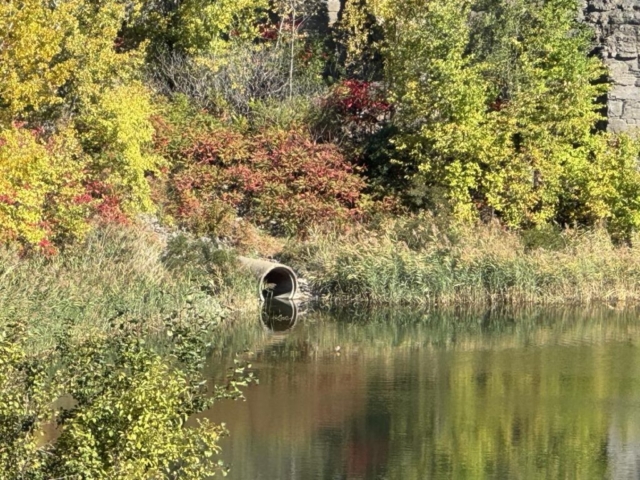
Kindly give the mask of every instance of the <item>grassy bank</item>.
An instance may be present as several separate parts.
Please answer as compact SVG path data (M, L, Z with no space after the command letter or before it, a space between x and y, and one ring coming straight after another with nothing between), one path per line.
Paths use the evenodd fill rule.
M206 411L215 399L241 396L241 388L254 381L253 372L234 353L247 349L257 353L257 361L272 347L317 355L336 355L335 347L340 344L344 355L383 352L389 345L426 348L434 346L470 350L481 348L490 340L495 348L578 339L595 334L600 339L629 334L634 327L625 323L636 311L621 308L640 299L640 249L635 246L614 246L605 231L536 231L517 234L496 226L444 227L428 216L399 218L354 228L348 233L313 233L282 246L258 229L231 248L222 248L214 241L157 233L150 228L117 226L98 228L84 241L51 257L25 256L9 250L0 251L0 434L7 446L0 449L0 466L8 478L162 478L166 470L181 468L181 478L204 478L221 470L216 458L223 429L209 424L185 429L185 419ZM386 304L408 305L412 315L391 315L384 309L353 309L343 313L341 322L327 322L323 315L307 314L292 336L267 334L257 324L256 281L240 267L234 251L262 256L278 245L282 250L277 255L308 280L313 290L329 302ZM574 310L568 322L534 306L520 309L520 304L582 304L606 302L597 309L589 309L588 320L598 323L598 329L585 329ZM213 350L234 365L230 371L212 371L204 367ZM246 314L247 321L222 328L223 320L234 312ZM74 398L78 404L52 409L60 397ZM56 441L42 441L41 432L56 427ZM546 328L540 328L549 317L559 320ZM492 303L506 307L502 308L482 309ZM315 340L310 334L316 327L320 333ZM422 310L415 305L436 306Z
M347 234L314 234L302 243L290 242L281 259L290 263L308 280L315 291L329 300L345 300L392 304L487 304L500 303L571 304L601 302L618 305L640 300L640 248L633 242L634 246L615 246L604 230L555 232L550 230L517 234L494 225L462 228L441 228L430 218L389 220L375 230L359 229Z
M206 318L212 321L220 320L231 311L245 311L257 308L254 280L238 267L233 254L220 251L211 243L178 237L168 241L160 235L141 227L109 227L95 230L85 242L51 258L37 256L24 258L10 250L0 250L0 323L11 322L27 325L31 336L40 348L54 346L56 336L63 332L79 340L108 333L113 320L136 323L141 331L153 331L163 327L167 318Z
M217 459L219 439L226 429L205 423L185 429L186 418L207 409L216 399L241 397L240 387L252 382L252 374L236 363L232 372L221 372L222 384L208 385L202 377L202 367L212 348L212 339L222 332L223 320L234 311L248 312L257 308L255 280L241 269L233 253L219 249L213 242L159 234L141 226L115 226L96 229L85 241L52 257L18 255L16 251L0 250L0 438L0 468L5 478L94 478L98 479L205 478L223 470ZM59 400L73 398L72 403Z
M443 227L428 216L385 220L380 225L352 229L349 233L312 233L305 240L290 240L278 255L280 260L294 267L317 295L328 301L410 305L569 304L605 303L620 306L640 300L640 248L633 245L614 245L605 231L540 231L517 234L494 225L480 225L473 227ZM62 331L80 340L108 332L114 320L136 323L141 331L150 332L164 329L168 318L220 320L232 312L255 312L258 307L254 280L236 262L234 250L221 249L213 242L160 235L147 228L114 226L95 230L86 241L51 258L39 256L23 257L9 250L0 251L0 320L26 324L39 347L51 347ZM241 252L261 250L242 244ZM255 236L254 244L264 243L266 236Z

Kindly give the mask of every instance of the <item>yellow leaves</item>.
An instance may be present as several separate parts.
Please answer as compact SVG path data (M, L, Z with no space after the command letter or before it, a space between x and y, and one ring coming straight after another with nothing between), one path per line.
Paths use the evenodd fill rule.
M125 210L129 213L153 210L149 186L145 175L157 172L162 160L150 152L154 131L150 118L155 111L150 92L140 83L134 82L128 85L119 86L108 90L99 98L96 104L89 106L79 120L79 129L84 132L82 138L85 147L92 151L98 152L93 163L93 170L104 178L116 191L124 201Z
M0 141L0 195L8 196L9 202L0 203L0 242L16 241L33 246L57 238L76 237L86 231L91 199L80 187L89 171L93 174L92 182L107 183L122 196L128 213L152 209L145 173L155 171L158 161L146 151L154 133L148 118L153 112L150 95L136 80L142 65L145 43L139 48L124 52L118 51L118 36L129 14L127 3L119 0L88 2L81 0L62 0L53 3L42 0L11 1L0 3ZM49 138L11 125L18 120L37 125L46 119L49 129L62 131ZM58 124L63 117L76 119L72 124L79 132ZM77 137L82 138L86 156L77 141ZM74 203L75 197L83 197L81 204ZM135 12L140 3L131 6Z
M83 199L83 187L84 173L81 161L82 154L72 132L67 129L46 141L39 139L38 134L22 128L13 127L0 131L0 242L16 241L33 246L48 247L51 241L59 237L80 237L87 231L86 217L89 202Z
M375 33L380 30L380 25L376 25L377 18L373 14L373 6L371 1L364 0L346 2L341 20L337 25L339 31L344 38L344 47L346 51L345 65L348 70L356 71L366 68L367 64L374 60L379 51L382 42L375 38Z
M0 124L8 125L11 119L29 109L38 109L44 106L60 103L61 99L58 95L58 89L68 80L70 73L68 67L70 60L56 60L62 51L64 41L71 24L72 20L66 8L49 8L40 0L27 0L20 2L12 0L0 3L0 79Z
M573 212L575 221L586 217L595 222L604 220L608 221L610 231L618 238L625 238L640 227L640 173L638 169L638 160L640 152L640 144L638 140L625 135L600 134L592 138L589 149L590 161L576 163L570 185L575 197L579 195L583 202L582 207Z
M0 110L0 125L8 126L14 118L22 119L34 113L50 112L51 108L64 103L73 108L84 102L90 102L103 86L109 86L116 80L130 79L141 64L142 56L141 51L118 53L115 48L115 41L126 17L126 5L116 0L110 0L97 5L81 0L63 0L54 4L40 0L26 0L19 2L12 0L0 4Z
M468 199L470 190L477 187L480 170L478 166L473 164L456 160L445 167L444 181L449 185L447 197L452 203L454 216L461 220L470 221L476 218L476 212L475 207Z
M268 0L219 0L215 1L187 0L180 4L179 11L179 25L176 33L176 37L180 46L189 53L208 53L217 54L222 53L228 48L229 40L254 40L258 35L258 21L264 18L269 5Z
M69 0L74 6L74 17L76 21L73 32L65 44L66 53L74 59L76 66L72 76L73 96L81 105L93 102L106 90L115 85L129 82L138 76L137 70L142 66L145 43L141 48L123 53L117 51L116 44L120 30L127 17L126 6L117 0L102 2L98 6L79 0Z

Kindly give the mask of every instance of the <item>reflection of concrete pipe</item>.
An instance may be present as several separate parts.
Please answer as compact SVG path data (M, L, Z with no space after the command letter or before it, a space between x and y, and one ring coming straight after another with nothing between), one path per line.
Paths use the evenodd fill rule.
M292 300L296 297L298 290L298 283L296 274L291 268L285 265L273 262L243 257L238 257L241 263L250 269L259 281L258 286L261 300L273 298Z
M264 326L270 331L276 333L281 333L292 329L296 323L298 315L298 309L296 303L288 300L274 299L264 303L261 312L261 320Z

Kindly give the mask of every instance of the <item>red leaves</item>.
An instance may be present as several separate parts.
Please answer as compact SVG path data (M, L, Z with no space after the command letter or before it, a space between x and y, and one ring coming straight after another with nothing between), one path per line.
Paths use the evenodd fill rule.
M91 203L93 199L92 196L87 193L84 193L73 198L73 203L77 205L80 205L87 204Z
M246 147L243 142L243 138L241 134L227 130L220 130L212 134L196 139L195 142L188 146L181 152L181 156L202 165L221 165L225 163L225 158L241 156L245 154Z
M120 199L114 195L104 195L96 208L97 213L100 220L108 223L125 224L129 223L129 219L125 213L123 212Z
M57 249L53 243L50 240L46 239L42 239L38 244L38 250L44 255L48 257L51 257L56 255L57 253Z
M498 98L495 101L490 104L489 108L493 111L500 111L505 108L508 104L508 100L505 100Z
M357 122L377 122L392 110L391 104L386 101L381 91L370 82L366 82L357 80L350 79L342 82L334 91L333 97L329 99L329 104L336 110L338 114L343 115L350 121Z
M303 231L315 224L328 225L347 221L354 215L361 192L365 185L354 166L348 163L335 145L314 143L307 136L295 131L266 131L252 135L244 135L228 129L220 129L202 136L181 151L183 167L174 172L171 181L177 203L176 214L187 225L202 225L206 223L206 216L212 209L218 211L220 202L258 224L281 233L293 233Z
M16 200L14 196L12 196L5 194L0 194L0 203L1 203L12 206L16 204Z
M99 221L109 223L126 224L130 222L122 207L122 202L119 196L113 192L113 188L106 183L99 181L93 181L86 184L86 193L75 198L79 205L84 202L89 203L95 200L95 212Z
M278 39L279 33L278 29L275 25L271 24L263 24L259 26L260 36L263 40L274 41Z

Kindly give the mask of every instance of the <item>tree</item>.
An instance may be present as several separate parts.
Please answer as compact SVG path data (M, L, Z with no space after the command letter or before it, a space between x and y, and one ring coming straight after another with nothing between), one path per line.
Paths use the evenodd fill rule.
M384 0L373 0L373 9L385 33L385 75L397 112L395 121L400 130L394 141L401 160L415 166L414 182L424 184L427 204L445 203L458 219L473 219L480 213L499 217L508 225L516 227L538 226L551 221L592 223L610 219L610 227L617 231L623 223L625 232L640 225L635 194L626 200L635 206L626 209L622 221L615 212L622 196L637 191L640 179L636 170L637 143L598 132L596 126L601 117L597 99L607 90L601 79L605 72L602 61L590 55L592 33L577 20L578 4L573 0L540 0L532 2L499 0L444 0L436 2L413 0L401 4ZM604 178L618 178L609 168L622 169L625 183L615 182L614 190L593 187Z
M124 50L119 47L120 31L138 4L114 0L87 2L80 0L64 0L54 3L38 0L0 3L0 74L3 78L0 89L0 199L0 242L17 241L25 245L47 247L52 242L80 236L87 228L87 220L109 200L115 199L118 207L129 215L152 209L146 174L157 170L159 159L148 153L153 133L150 117L153 111L150 92L139 83L145 48Z

